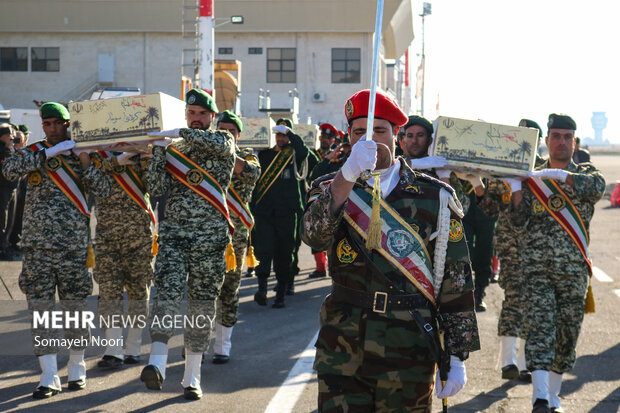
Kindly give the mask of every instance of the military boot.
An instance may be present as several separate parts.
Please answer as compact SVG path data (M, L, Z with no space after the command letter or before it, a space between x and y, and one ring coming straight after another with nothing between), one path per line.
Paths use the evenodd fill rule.
M284 300L285 295L287 288L287 286L283 283L279 283L277 288L276 295L272 308L281 308L285 307Z
M256 292L254 296L254 300L258 305L265 306L267 305L267 277L263 276L257 276L258 280L258 291Z

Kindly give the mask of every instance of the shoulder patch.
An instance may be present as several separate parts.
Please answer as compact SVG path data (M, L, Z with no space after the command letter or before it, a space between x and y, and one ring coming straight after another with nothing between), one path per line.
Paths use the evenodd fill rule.
M462 223L459 221L455 219L451 219L450 221L449 228L449 241L452 242L458 242L462 240L464 236L464 232Z

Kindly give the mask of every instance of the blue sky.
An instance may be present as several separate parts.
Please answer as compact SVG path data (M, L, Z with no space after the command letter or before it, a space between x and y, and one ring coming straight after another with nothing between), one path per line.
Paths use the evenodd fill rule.
M605 111L609 122L602 136L614 143L620 143L620 53L617 48L620 31L616 2L597 0L588 1L524 0L518 1L492 0L431 0L433 15L426 17L425 32L426 72L425 95L425 116L433 120L437 115L435 107L439 94L439 115L472 119L482 119L493 123L516 124L520 118L534 119L546 130L546 122L549 112L570 114L577 121L577 136L594 137L590 121L593 111ZM414 49L419 54L421 50L421 18L416 18ZM423 1L413 0L414 12L421 13Z

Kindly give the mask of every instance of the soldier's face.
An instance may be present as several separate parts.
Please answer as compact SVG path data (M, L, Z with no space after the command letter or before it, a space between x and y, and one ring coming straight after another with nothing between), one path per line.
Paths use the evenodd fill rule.
M546 144L549 150L549 157L553 160L565 162L571 160L575 147L575 131L568 129L550 129L547 137L546 138Z
M240 133L237 127L234 123L224 122L219 122L218 127L218 129L223 129L229 131L233 136L235 140L236 143L238 139L240 134Z
M63 120L59 118L48 118L42 120L42 128L46 136L47 141L53 145L65 140L68 139L67 131L69 122Z
M393 126L389 121L382 119L374 119L372 139L378 144L384 144L378 146L376 169L384 169L390 167L394 160L394 155L395 143L399 127ZM366 128L367 118L358 118L352 121L350 128L350 136L351 144L355 145L366 132ZM389 151L385 150L385 145Z
M279 133L276 133L275 137L276 141L276 145L280 148L283 148L289 144L289 139L287 135Z
M210 126L214 118L214 112L200 106L196 105L186 105L186 116L187 124L189 128L196 129L207 130Z
M320 133L320 148L324 150L325 150L329 149L334 140L334 139L333 135L328 134L324 133Z
M406 129L403 137L400 142L400 146L405 154L414 158L420 158L428 155L428 148L430 144L430 140L426 129L419 125L413 125Z

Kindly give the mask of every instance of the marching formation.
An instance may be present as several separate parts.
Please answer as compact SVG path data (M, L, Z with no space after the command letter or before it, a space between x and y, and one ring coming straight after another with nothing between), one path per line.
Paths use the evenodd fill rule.
M322 303L315 366L318 376L318 411L431 412L433 390L443 401L459 392L467 382L466 363L470 353L481 349L475 312L485 311L484 290L495 278L492 263L495 255L501 264L498 283L505 292L498 327L502 379L532 382L532 412L562 412L560 394L563 374L574 368L576 345L584 315L592 264L588 255L589 223L606 186L603 176L590 162L576 163L576 123L567 115L550 114L545 138L549 159L539 158L529 176L501 176L454 168L445 157L430 155L436 127L421 116L407 116L393 99L377 91L373 130L368 130L370 90L358 91L345 102L346 134L327 122L320 125L319 149L308 148L288 119L279 119L273 129L276 146L258 151L236 146L244 126L240 117L229 111L220 112L210 94L195 88L186 94L186 128L152 132L152 153L115 152L77 148L70 137L69 111L59 103L44 103L40 110L45 139L27 146L14 141L13 127L0 124L3 183L23 182L25 196L20 244L23 254L23 269L18 281L31 313L53 310L57 292L63 311L84 311L95 280L99 284L98 316L139 315L149 320L150 354L140 377L148 389L161 390L166 374L169 342L175 327L155 322L163 317L180 315L209 321L184 326L184 397L190 401L202 398L201 367L214 330L213 364L225 364L231 359L232 333L237 320L242 267L253 268L259 284L253 300L262 307L268 304L267 283L273 268L277 282L272 308L284 309L286 296L293 295L300 241L310 245L317 266L309 278L331 277L332 290ZM112 370L141 362L142 327L129 328L124 342L121 326L104 328L108 345L97 367ZM33 349L42 370L33 398L50 398L62 390L56 358L59 347L38 345L36 338L57 338L59 331L32 325ZM81 390L87 385L83 346L70 349L68 390ZM64 338L89 338L87 328L65 328ZM535 122L523 118L518 126L538 129L539 143L545 133ZM90 221L93 202L96 231L91 233ZM150 202L159 199L161 217ZM125 291L128 298L128 310L123 314Z

